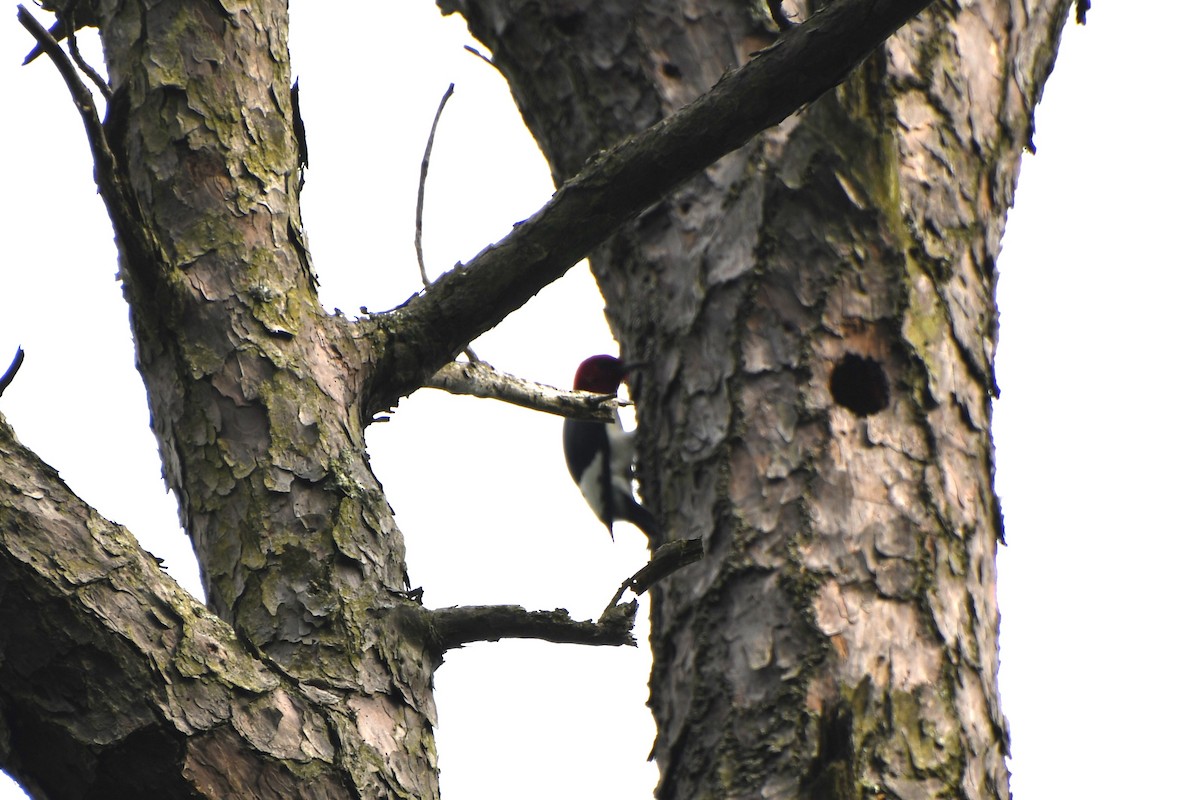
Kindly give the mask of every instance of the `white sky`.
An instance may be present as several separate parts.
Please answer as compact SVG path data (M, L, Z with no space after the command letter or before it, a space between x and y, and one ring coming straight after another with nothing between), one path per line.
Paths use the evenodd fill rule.
M1102 2L1083 29L1071 26L1038 117L1038 156L1026 158L1002 260L1000 382L995 431L1009 546L1001 551L1002 692L1013 735L1013 790L1021 798L1186 796L1200 706L1192 687L1197 523L1186 507L1197 478L1191 305L1200 293L1195 246L1184 240L1198 216L1192 45L1200 14L1193 4L1147 0L1127 19ZM552 185L497 73L460 47L469 40L459 19L441 19L432 3L374 2L356 4L354 18L313 3L293 3L293 49L312 159L303 208L325 303L345 310L390 308L419 288L411 244L416 177L430 119L447 82L457 86L441 124L426 196L426 261L434 270L467 259L548 200ZM13 17L0 27L0 152L6 201L0 262L0 362L23 343L27 362L0 405L20 436L102 513L132 528L186 586L198 585L172 499L164 492L118 283L111 229L91 182L91 164L76 112L48 60L17 67L30 44ZM409 544L409 571L430 605L513 602L594 617L622 579L645 561L640 533L619 527L614 546L578 496L561 463L558 419L508 406L425 390L400 403L394 421L370 430L373 459ZM658 773L646 760L654 731L645 703L649 648L616 650L511 642L474 645L451 654L437 676L443 797L649 798ZM500 368L566 386L581 357L613 348L590 275L579 266L476 344L479 354ZM0 783L0 800L22 794Z

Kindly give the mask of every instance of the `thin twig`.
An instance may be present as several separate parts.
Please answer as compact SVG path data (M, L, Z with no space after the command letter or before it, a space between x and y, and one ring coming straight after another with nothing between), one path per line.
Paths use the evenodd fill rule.
M446 105L454 90L454 84L451 83L441 99L433 120L421 164L416 209L415 236L415 246L419 271L424 287L428 288L431 284L426 270L423 253L423 212L425 188L436 131L441 116Z
M440 118L447 103L454 91L454 84L451 83L442 97L434 116L421 164L416 210L415 237L414 241L419 271L423 285L427 290L431 284L426 270L423 251L423 213L425 186L427 178L436 131ZM478 362L479 358L469 346L463 351L470 362Z
M31 34L56 66L65 82L83 122L98 173L98 184L115 184L116 164L115 159L108 145L93 97L77 73L71 61L55 39L23 5L18 5L18 20Z
M649 562L635 574L623 582L610 602L608 609L615 608L626 590L631 589L639 596L656 583L684 567L701 559L704 554L702 539L698 539L675 540L661 546L654 551Z
M107 102L112 100L112 92L111 88L100 74L88 64L81 54L78 45L74 21L74 1L66 7L64 21L66 26L69 51L74 61L79 68L97 87Z
M493 60L474 47L468 45L464 45L464 49L470 53L476 56L491 66L499 71L499 69Z
M54 64L64 81L81 118L92 155L95 168L93 175L100 195L104 199L118 239L126 249L131 270L135 270L138 264L152 264L161 252L152 235L143 224L130 188L120 171L117 159L109 144L92 95L76 70L71 60L54 38L25 7L18 5L18 20L31 34Z
M5 391L15 377L23 362L24 358L24 350L19 346L13 360L8 368L0 378L0 396Z

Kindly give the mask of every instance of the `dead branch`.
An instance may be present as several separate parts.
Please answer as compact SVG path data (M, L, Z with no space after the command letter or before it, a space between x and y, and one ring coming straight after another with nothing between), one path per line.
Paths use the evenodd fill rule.
M497 641L504 638L532 638L550 642L607 646L628 645L637 646L631 632L638 604L634 601L608 609L598 622L573 620L567 610L541 611L529 611L519 606L475 606L442 608L430 612L436 636L445 650L456 648L473 641Z
M656 583L679 569L700 559L704 555L701 539L672 541L656 550L647 565L624 582L597 622L573 620L565 609L530 612L519 606L476 606L443 608L429 612L436 639L446 651L474 641L496 641L506 638L533 638L550 642L592 645L637 645L631 633L638 602L618 603L627 588L640 595Z
M441 98L432 122L421 164L416 209L415 234L414 242L420 276L424 287L428 290L430 282L424 260L423 243L423 213L425 189L437 127L444 109L454 90L454 84L451 83ZM468 346L462 351L472 363L479 361L478 355Z
M10 365L0 378L0 396L5 391L15 377L23 362L24 358L24 350L19 346Z
M98 191L108 207L118 241L128 248L130 265L135 265L142 261L150 264L157 247L143 227L129 188L118 168L117 160L109 144L92 95L76 71L70 59L55 39L24 6L18 5L18 20L35 39L40 47L54 63L66 85L83 123L95 167L94 175ZM30 54L30 59L35 58L39 51Z
M655 550L649 562L635 574L623 582L610 602L608 609L616 608L621 597L628 588L640 596L652 586L685 566L700 560L705 555L702 540L698 539L677 540L666 543Z
M496 68L495 62L476 48L468 45L464 45L464 50L474 55L492 67Z
M585 392L567 391L498 371L485 362L464 363L455 361L446 365L431 377L426 385L454 394L499 400L523 407L565 417L614 423L617 418L617 409L625 403L611 395L602 395Z
M73 3L66 13L65 21L69 51L76 65L93 83L105 98L106 102L112 100L112 90L104 79L83 57L79 49L74 21Z
M444 109L454 90L454 84L451 82L443 95L433 118L420 168L416 208L415 231L415 237L414 242L420 276L424 287L429 288L430 282L424 261L423 246L423 212L425 188L437 127Z

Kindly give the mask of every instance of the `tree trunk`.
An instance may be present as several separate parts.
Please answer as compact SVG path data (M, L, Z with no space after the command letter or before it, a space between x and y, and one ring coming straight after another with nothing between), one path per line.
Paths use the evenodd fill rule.
M403 543L381 488L368 465L363 434L363 376L371 359L345 318L325 314L318 301L299 216L299 155L293 131L285 0L263 0L249 5L115 2L97 10L111 93L103 129L89 129L100 188L116 228L121 280L131 311L139 371L144 378L167 481L179 499L182 522L196 550L210 610L237 633L226 645L266 674L249 689L209 664L195 676L192 654L182 665L164 651L166 685L140 685L151 711L146 715L114 706L109 712L134 718L114 727L169 741L156 773L165 783L139 782L142 796L179 796L186 785L210 797L339 796L350 786L358 796L435 797L432 675L441 655L428 635L416 635L387 616L409 612ZM25 741L54 737L118 763L126 738L44 706L23 690L21 723L35 730ZM210 669L217 685L201 719L180 710L173 685L203 684ZM114 765L110 774L86 775L84 791L114 793L131 774ZM35 775L50 796L73 796L70 771ZM97 602L120 631L121 595L101 592ZM34 509L13 509L27 513L29 530L44 526ZM150 573L148 592L166 580ZM191 629L184 623L177 636L188 643ZM234 753L253 766L238 770ZM34 624L27 635L51 635Z
M627 356L650 363L637 384L642 494L666 522L664 539L703 536L708 558L653 593L652 708L658 723L659 798L930 796L1008 797L1007 733L998 697L995 550L1003 531L994 489L990 420L996 335L995 264L1022 154L1070 5L1061 0L1032 8L1014 3L937 4L891 39L843 86L720 161L630 224L591 257L612 324ZM778 24L751 4L485 2L441 0L444 11L460 10L495 56L557 179L573 173L588 155L668 115L776 39Z

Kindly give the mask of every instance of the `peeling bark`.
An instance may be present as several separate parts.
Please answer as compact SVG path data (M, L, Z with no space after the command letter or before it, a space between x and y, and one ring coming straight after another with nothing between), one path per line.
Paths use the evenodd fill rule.
M131 309L138 368L145 381L168 484L179 499L182 522L196 549L209 607L286 685L314 687L342 716L318 725L300 709L315 702L295 689L263 707L275 726L271 731L232 709L224 714L236 732L195 750L186 738L186 762L173 779L206 796L259 796L253 781L266 780L289 796L437 796L432 674L442 655L425 627L399 624L416 611L408 593L403 540L367 459L359 402L367 349L344 318L327 315L319 304L299 215L299 161L292 119L285 2L250 3L100 3L95 7L113 96L101 132L88 128L99 165L97 182L115 223L123 287ZM302 792L252 765L263 744L292 740L298 748L326 738L317 755L333 777L326 792L318 779ZM252 741L244 774L233 768L241 738ZM53 779L16 767L35 787Z
M56 474L17 441L7 422L0 419L0 589L0 687L0 753L6 770L23 781L35 797L211 797L244 798L351 797L347 787L409 797L395 783L419 784L413 766L421 761L397 752L395 700L295 678L235 635L232 629L174 583L126 530L105 519L77 499ZM385 712L374 717L363 713L363 703L386 704ZM394 777L376 767L368 752L384 758Z

